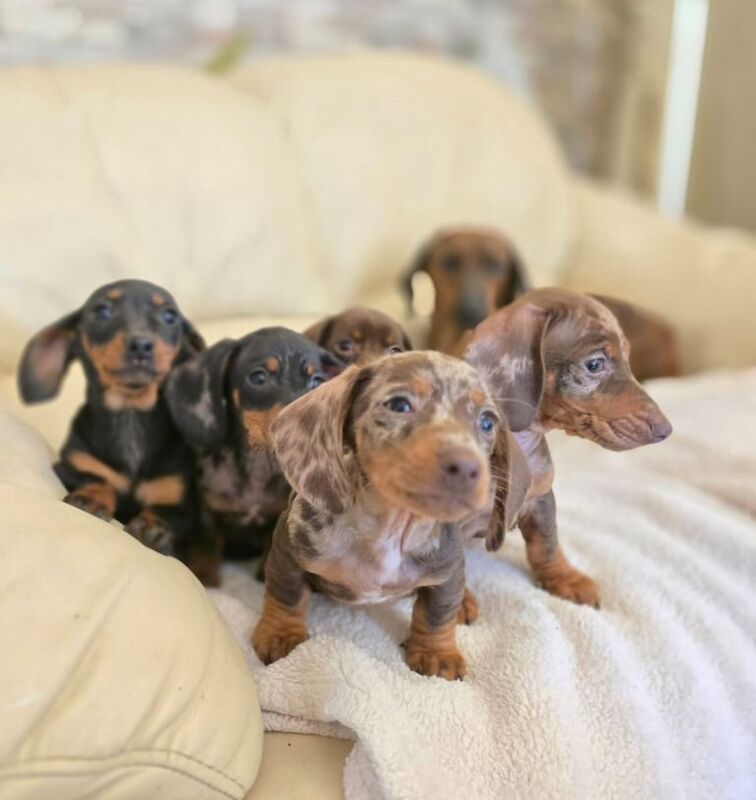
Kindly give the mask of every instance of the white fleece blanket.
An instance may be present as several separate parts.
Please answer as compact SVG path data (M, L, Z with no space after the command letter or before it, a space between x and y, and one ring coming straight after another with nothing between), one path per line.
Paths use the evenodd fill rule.
M319 732L357 740L344 768L346 800L481 800L509 798L637 798L745 800L756 796L756 371L654 383L652 391L675 426L674 436L664 444L618 455L581 441L552 435L561 541L576 564L599 581L603 594L600 612L556 599L535 587L527 571L520 534L510 534L497 558L475 548L468 556L468 581L480 600L481 618L472 626L459 629L458 640L470 670L464 683L424 678L407 670L398 644L408 632L410 602L364 610L346 609L316 595L309 611L310 639L284 660L263 669L247 642L261 607L262 589L242 566L226 567L222 591L214 592L215 602L244 648L258 684L266 725L271 730Z

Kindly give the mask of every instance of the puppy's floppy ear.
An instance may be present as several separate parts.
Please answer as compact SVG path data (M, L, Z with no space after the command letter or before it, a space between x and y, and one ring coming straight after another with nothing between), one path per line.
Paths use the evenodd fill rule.
M512 431L522 431L532 424L538 412L543 394L545 373L544 354L545 338L553 315L531 303L518 303L500 310L485 320L474 330L471 342L464 353L463 358L481 371L488 381L495 402L506 418Z
M504 307L532 288L525 266L520 256L511 246L509 250L510 255L507 265L507 280L499 294L496 301L497 308Z
M182 316L182 337L181 352L184 357L189 358L205 350L206 346L204 338L186 318Z
M359 484L359 469L354 459L348 439L348 423L353 402L361 388L366 386L372 374L371 368L351 366L335 378L304 395L281 410L272 425L271 430L274 449L280 465L287 479L295 491L316 507L325 509L334 514L344 513L353 503Z
M485 536L486 548L490 551L498 550L502 545L506 531L510 530L515 524L521 507L525 499L531 480L531 474L524 454L506 425L502 425L499 430L491 461L495 474L496 484L494 506Z
M220 446L225 439L228 426L228 414L225 381L228 365L237 345L237 341L225 339L177 367L170 374L165 385L165 397L175 424L185 439L194 447L201 450L211 450Z
M76 347L78 340L78 328L82 312L79 310L66 316L37 333L27 344L22 355L17 376L19 392L24 402L34 403L50 399L57 395L64 376L70 363L76 356Z
M431 257L440 239L440 234L437 233L424 243L418 249L403 275L400 281L400 288L405 298L407 305L407 315L410 317L414 316L414 310L413 306L414 298L414 293L412 280L415 274L422 271L427 272Z
M321 347L319 351L321 368L328 379L330 379L341 373L346 368L347 364L325 349Z
M330 316L324 318L307 328L302 335L309 339L321 347L325 344L333 326L335 320L335 316Z

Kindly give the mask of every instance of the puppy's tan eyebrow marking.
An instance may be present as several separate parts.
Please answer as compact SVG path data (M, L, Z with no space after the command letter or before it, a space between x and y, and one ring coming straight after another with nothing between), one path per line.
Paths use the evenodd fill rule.
M127 492L130 486L130 481L126 476L118 472L88 453L82 451L74 450L67 454L65 458L74 468L81 472L94 475L101 478L114 488L119 492L123 493Z
M352 332L352 337L356 342L360 342L364 339L364 335L362 330L357 329Z
M313 375L315 371L315 367L312 365L308 364L305 371L307 376L309 377Z
M481 390L477 389L473 389L470 396L472 401L474 405L478 406L482 404L485 400L485 395Z
M154 305L159 306L163 305L165 302L164 298L160 295L156 293L152 293L151 300Z
M121 298L123 293L122 290L115 288L109 290L106 294L107 298L113 300L117 300Z
M265 362L265 366L268 371L272 373L277 373L280 369L280 364L279 360L275 357L270 356Z
M431 383L427 379L418 377L411 381L410 386L413 393L422 396L428 396L431 392Z

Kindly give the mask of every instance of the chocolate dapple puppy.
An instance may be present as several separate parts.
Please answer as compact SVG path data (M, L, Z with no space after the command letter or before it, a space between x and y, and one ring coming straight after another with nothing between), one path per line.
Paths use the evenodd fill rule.
M310 589L315 589L343 603L372 604L416 594L409 637L404 644L407 664L417 672L454 679L465 675L465 662L456 645L455 628L464 598L465 574L463 521L492 509L495 491L505 526L512 523L530 481L527 467L478 372L460 360L432 352L388 355L361 369L355 366L283 409L272 426L275 451L293 490L289 506L277 523L266 569L266 589L263 612L252 636L253 647L264 664L282 658L308 637L305 616Z
M205 585L217 586L220 582L219 569L223 556L231 558L252 558L264 550L276 519L285 508L290 489L273 453L270 437L271 423L284 406L325 381L327 372L344 369L338 360L303 336L285 328L272 327L258 330L239 340L225 339L174 371L167 384L166 395L176 425L197 454L198 484L206 548L203 553L196 553L190 565Z
M589 296L561 289L539 289L527 293L512 304L496 312L474 330L464 358L487 377L500 412L504 414L528 461L533 478L517 523L526 541L528 559L535 576L548 592L576 602L599 606L599 594L595 582L575 569L565 557L557 541L556 508L552 486L554 471L545 435L552 428L585 438L611 450L624 450L664 440L672 432L671 424L633 376L628 365L628 343L615 317L605 306Z
M386 314L377 310L357 307L323 319L305 331L304 335L326 349L347 364L355 364L362 366L387 354L409 351L413 349L408 335L398 323Z
M191 454L173 425L163 397L163 384L171 369L202 350L205 342L182 315L169 292L145 281L124 280L101 287L78 309L34 336L25 349L19 369L19 390L24 402L35 403L56 397L70 362L80 359L87 379L86 402L78 412L54 469L69 492L63 501L104 519L114 518L126 524L126 530L147 545L163 553L181 556L193 531L196 511Z

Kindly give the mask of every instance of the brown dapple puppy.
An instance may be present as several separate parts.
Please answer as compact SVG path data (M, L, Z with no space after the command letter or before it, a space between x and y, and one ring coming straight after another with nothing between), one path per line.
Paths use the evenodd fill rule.
M409 637L405 643L405 658L411 669L425 675L454 679L465 676L465 662L455 643L455 625L463 610L465 573L463 521L482 515L487 518L496 494L504 525L511 525L529 484L529 472L480 375L471 365L436 352L392 354L361 368L355 366L281 410L272 427L275 452L293 491L288 508L278 521L266 567L266 591L262 615L251 637L255 652L265 664L283 657L308 637L305 616L311 588L349 604L372 604L416 594Z
M474 330L464 358L487 377L500 412L504 414L528 461L532 477L524 505L519 514L518 525L526 541L528 561L538 581L548 592L573 601L598 607L599 593L595 582L570 565L557 542L556 509L552 486L554 471L545 435L552 428L585 438L611 450L624 450L664 440L672 431L670 423L633 376L628 363L628 343L615 317L605 306L589 296L561 289L540 289L529 292L510 305L496 312Z
M396 321L384 313L374 309L357 307L325 318L304 331L304 335L345 363L362 366L387 354L407 351L413 349L408 335Z
M429 344L435 349L459 356L463 349L461 339L465 331L473 328L498 309L510 303L531 287L525 267L506 238L496 231L484 228L469 227L443 230L423 245L405 280L404 287L410 303L412 296L411 276L420 270L426 271L433 281L436 298L432 316ZM630 345L630 368L639 380L680 374L677 338L671 325L657 314L619 299L598 295L592 295L610 309L617 318Z
M492 229L473 227L443 228L421 246L404 277L402 287L411 307L413 297L412 278L417 272L424 271L431 277L435 291L435 305L432 313L429 346L434 349L455 355L460 355L459 343L463 334L474 327L495 310L509 303L529 288L526 272L511 243L500 233Z

